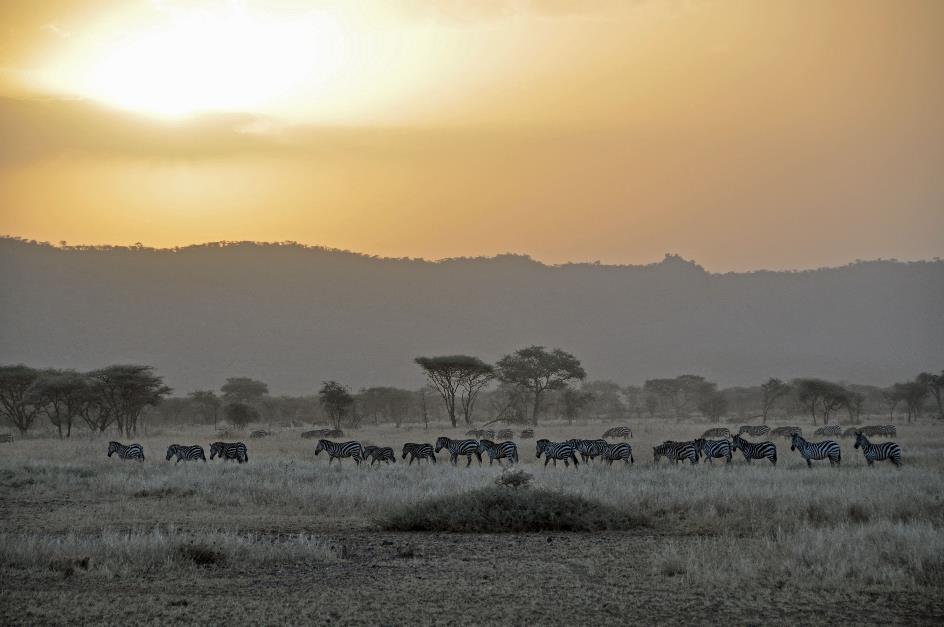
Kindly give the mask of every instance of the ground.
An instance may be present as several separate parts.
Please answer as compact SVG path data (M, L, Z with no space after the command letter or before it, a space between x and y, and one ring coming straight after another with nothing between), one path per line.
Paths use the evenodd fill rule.
M635 466L545 468L534 459L533 440L519 441L524 468L535 476L535 487L579 494L633 513L641 522L635 529L590 533L541 532L513 534L396 533L382 530L383 514L391 509L493 484L499 467L406 466L356 468L349 460L340 466L312 453L315 444L290 428L262 440L249 440L250 464L173 464L162 457L169 442L209 444L213 430L192 429L137 437L149 456L143 464L106 458L107 438L19 440L0 449L0 623L153 623L187 619L266 623L425 624L552 623L619 620L647 623L940 623L944 618L944 499L942 495L944 427L933 424L899 427L906 467L867 467L849 440L842 440L843 466L837 470L821 464L812 470L779 439L780 465L748 464L652 465L651 445L664 439L697 436L707 425L656 421L634 424ZM350 435L364 441L394 445L463 431L450 429L412 430L369 427ZM595 436L607 425L554 425L538 428L538 437Z

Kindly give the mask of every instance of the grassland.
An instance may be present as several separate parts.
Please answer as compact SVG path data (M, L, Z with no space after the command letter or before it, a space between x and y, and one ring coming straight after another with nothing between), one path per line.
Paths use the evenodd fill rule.
M382 529L391 511L403 512L432 498L451 503L475 490L512 490L493 486L499 467L408 464L356 468L350 460L339 466L312 454L314 443L288 428L267 439L249 440L249 464L165 462L164 453L169 442L207 444L216 437L211 430L152 434L138 438L148 455L144 464L105 458L106 438L31 439L0 446L0 623L157 622L179 620L188 614L249 623L339 622L352 624L581 622L593 620L655 623L782 622L936 623L944 619L944 424L899 427L906 465L900 472L889 464L868 468L850 441L843 441L843 467L807 466L779 439L780 465L757 462L749 466L737 455L733 464L652 465L651 444L698 435L705 425L653 421L634 424L636 465L547 467L534 458L533 441L520 441L523 467L536 478L528 495L543 490L596 503L624 520L615 530L581 532L479 533L393 532ZM394 446L456 433L450 429L412 430L381 427L351 434L360 441ZM538 427L538 438L596 437L603 425ZM517 506L531 510L523 496Z

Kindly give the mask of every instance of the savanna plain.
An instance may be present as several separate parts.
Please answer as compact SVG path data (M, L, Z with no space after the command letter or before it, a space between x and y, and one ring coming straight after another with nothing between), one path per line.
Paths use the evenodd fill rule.
M399 458L403 442L435 442L437 435L462 436L461 429L368 427L347 435L364 443L394 446L397 464L358 467L350 460L331 464L298 429L279 429L269 437L230 436L249 445L249 463L164 461L169 443L204 445L219 439L211 427L140 435L147 459L143 463L106 457L108 437L36 438L0 444L0 623L17 624L202 622L379 624L672 623L940 623L944 618L944 424L898 425L905 466L899 470L885 461L870 468L849 439L841 440L843 460L839 469L817 461L811 470L785 439L777 439L779 464L758 460L748 466L738 451L732 463L653 464L651 446L664 440L697 438L707 424L643 419L632 423L635 464L592 462L573 469L535 459L534 440L518 440L522 468L534 477L530 487L496 486L500 465L450 465L445 450L436 465ZM537 438L598 437L610 424L539 425ZM497 533L481 519L527 528L537 508L547 520L565 521L555 530Z

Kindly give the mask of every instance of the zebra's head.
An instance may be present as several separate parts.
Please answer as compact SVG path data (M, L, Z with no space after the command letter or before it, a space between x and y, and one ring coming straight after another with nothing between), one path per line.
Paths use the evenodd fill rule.
M540 458L541 454L545 451L546 446L549 442L549 440L543 438L536 441L536 458Z
M167 461L171 460L176 453L179 445L173 444L168 447L165 460Z
M406 457L411 450L417 445L413 443L407 443L403 445L402 455L402 459L406 459Z
M485 452L489 452L493 451L495 447L495 443L492 441L487 439L483 439L479 441L478 448L479 453Z
M218 441L211 443L210 448L210 460L212 460L218 455L222 457L224 442Z
M118 451L119 443L115 441L110 441L109 444L107 455L109 457L111 457L113 453L117 452Z
M802 443L802 437L796 433L791 434L791 445L790 450L793 451Z
M746 442L740 435L740 433L732 436L732 450L738 450L739 448L743 448L743 446Z
M439 453L441 449L448 447L449 443L451 442L450 438L444 436L440 436L436 441L435 452Z
M861 432L856 431L855 434L855 441L854 448L859 450L860 446L864 447L868 445L869 443L865 435Z
M316 456L323 450L327 450L328 441L324 439L319 439L316 445L314 452Z
M653 447L653 462L658 464L659 459L664 455L668 446L668 445L664 443Z

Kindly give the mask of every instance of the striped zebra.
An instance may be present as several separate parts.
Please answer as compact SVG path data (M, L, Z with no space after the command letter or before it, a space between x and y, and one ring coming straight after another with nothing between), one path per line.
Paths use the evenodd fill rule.
M826 425L819 428L814 431L814 436L839 436L842 431L841 427L837 424L838 425Z
M775 466L777 462L777 452L775 444L769 441L753 443L743 439L739 434L732 437L732 449L736 451L740 449L746 461L750 463L755 459L761 459L766 458Z
M358 441L336 442L325 439L320 439L315 448L314 454L317 456L322 450L329 454L329 466L336 457L340 463L344 457L352 457L358 466L364 458L364 451L362 446Z
M601 453L601 458L606 461L608 465L612 465L613 461L622 460L627 464L634 463L631 444L624 442L620 443L606 444Z
M175 464L181 461L194 461L202 459L205 463L207 461L204 448L198 445L185 445L173 444L168 447L166 455L166 461L170 461L172 457L177 456Z
M502 459L508 459L510 463L517 464L519 460L517 447L515 443L511 441L505 441L497 443L487 439L484 439L479 441L479 453L486 452L490 458L490 466L493 461L498 460L499 464L502 465Z
M770 435L773 436L777 436L787 438L791 438L794 433L802 435L802 429L798 427L794 426L782 426L771 430Z
M371 458L370 466L372 466L375 462L396 463L394 450L390 447L366 446L363 451L364 455L364 460Z
M268 431L264 430L257 430L250 433L250 438L261 438L270 436L272 433Z
M690 441L681 442L671 441L666 441L659 445L653 447L653 462L658 463L660 458L664 456L671 461L676 462L687 459L694 465L698 463L699 458L694 443Z
M702 439L715 438L730 438L730 429L722 427L718 427L716 428L711 428L706 430L701 436Z
M563 460L566 467L569 466L569 460L573 461L575 469L579 467L579 463L573 445L567 442L552 442L543 438L536 441L536 458L540 459L543 453L545 457L545 469L552 459L556 468L556 460Z
M730 443L726 440L709 440L704 438L700 438L693 441L699 457L704 456L710 464L713 458L722 458L726 459L726 463L731 463L732 459L732 452Z
M619 426L608 429L601 437L604 438L620 438L625 439L633 437L631 428L624 426Z
M896 467L900 468L902 463L900 446L894 442L887 442L876 444L870 443L865 434L858 432L855 437L856 437L854 448L857 449L861 448L868 465L872 466L875 461L890 460Z
M572 439L567 442L572 445L576 451L580 453L582 461L586 463L590 460L594 459L602 454L604 447L609 443L603 439L592 440L576 439Z
M471 465L472 457L475 454L481 466L482 460L478 440L473 439L461 440L454 440L444 436L437 438L435 452L439 452L444 448L448 450L450 454L450 461L456 466L459 455L465 455L467 458L467 467Z
M408 465L412 464L415 459L425 459L429 462L431 460L433 464L437 462L432 445L427 443L406 443L403 448L402 455L402 459L406 459L407 455L410 454L410 460Z
M116 453L120 459L126 460L129 459L134 459L144 461L145 458L143 448L140 444L136 443L129 445L124 445L115 441L109 442L107 456L110 457Z
M248 461L247 446L242 442L226 443L228 442L217 441L210 444L210 458L211 462L217 456L224 460L235 460L241 464Z
M839 444L832 440L827 440L819 442L810 442L806 440L799 434L794 434L791 439L791 451L798 450L806 462L809 468L812 468L811 460L817 460L828 459L831 466L838 466L841 461L841 450Z
M756 437L768 435L770 431L770 427L766 425L743 425L739 427L738 434L739 436L745 433L753 437Z
M532 429L525 429L521 431L520 436L521 439L532 439L534 436L534 430Z
M875 426L866 426L859 430L866 436L874 436L897 437L897 430L895 425L879 425Z
M501 430L497 431L496 435L497 439L504 440L509 440L514 437L514 430L506 428Z

